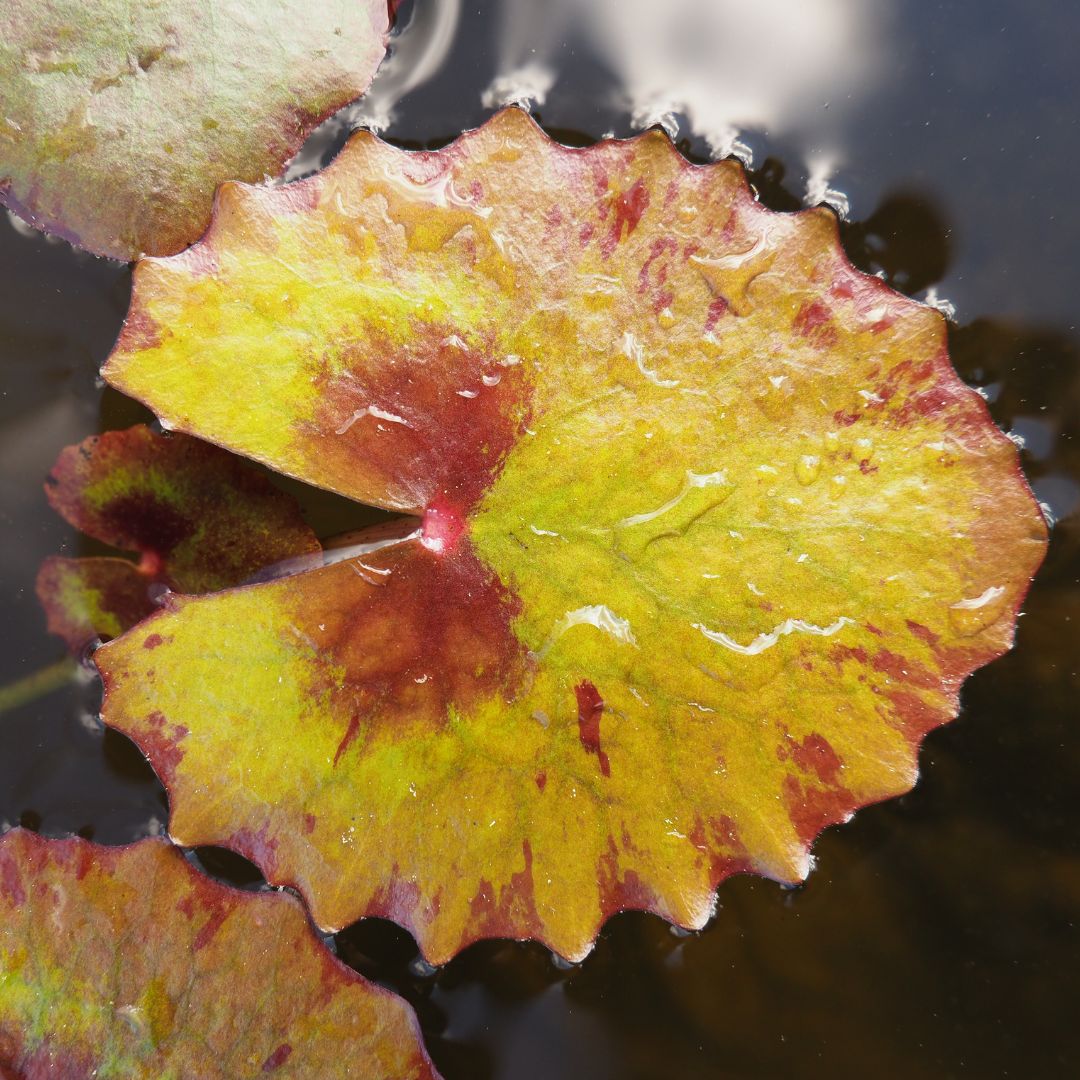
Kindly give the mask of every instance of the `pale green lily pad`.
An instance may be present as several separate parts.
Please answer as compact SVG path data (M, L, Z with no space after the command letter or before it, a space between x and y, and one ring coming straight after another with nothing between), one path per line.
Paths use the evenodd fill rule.
M7 0L0 8L0 202L37 227L58 234L95 253L127 261L143 253L160 255L177 252L197 240L209 222L214 191L227 178L255 182L277 173L322 119L366 90L385 52L389 21L387 0L342 0L312 4L302 0Z

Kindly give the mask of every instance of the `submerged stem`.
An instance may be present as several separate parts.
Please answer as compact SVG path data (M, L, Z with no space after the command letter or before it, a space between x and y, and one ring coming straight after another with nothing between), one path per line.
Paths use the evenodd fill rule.
M79 670L79 666L76 661L69 657L64 657L59 660L5 686L0 688L0 714L29 703L47 695L63 686L74 679Z

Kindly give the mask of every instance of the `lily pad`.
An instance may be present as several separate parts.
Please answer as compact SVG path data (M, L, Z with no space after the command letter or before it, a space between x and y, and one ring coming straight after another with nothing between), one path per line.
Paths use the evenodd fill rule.
M255 181L277 174L320 120L367 89L385 50L389 19L386 0L310 4L304 0L97 0L8 0L0 11L0 201L35 226L56 233L93 252L126 261L142 253L176 253L201 236L209 220L214 189L225 179Z
M50 631L59 634L76 653L94 638L113 638L156 609L151 588L203 593L241 584L261 570L287 560L313 567L321 564L319 541L304 521L297 503L248 463L216 447L182 434L160 435L141 424L127 430L104 433L62 451L44 487L51 505L72 525L98 541L141 555L140 564L112 557L46 558L38 577L37 590L48 617Z
M371 985L335 959L314 936L300 903L287 894L245 892L220 885L196 871L177 849L162 840L145 840L123 848L106 848L80 839L48 840L17 828L0 838L0 1072L25 1077L221 1078L227 1080L268 1075L279 1077L435 1077L410 1008L391 993Z
M948 364L944 318L851 268L829 211L777 214L758 205L737 163L692 167L660 132L574 151L550 141L523 113L509 109L439 153L405 153L359 133L328 170L288 192L225 185L207 238L182 256L138 264L130 316L104 375L176 426L362 502L418 515L416 533L396 545L286 580L198 599L172 598L167 610L96 654L106 684L104 718L143 746L171 793L171 834L184 844L222 843L255 860L272 881L295 883L323 928L378 914L407 926L436 963L483 936L535 937L571 959L587 953L603 920L621 908L647 909L689 928L709 919L718 881L743 870L798 882L810 869L809 844L822 828L914 785L920 739L956 714L963 678L1011 646L1015 614L1045 547L1045 525L1018 468L1016 449Z

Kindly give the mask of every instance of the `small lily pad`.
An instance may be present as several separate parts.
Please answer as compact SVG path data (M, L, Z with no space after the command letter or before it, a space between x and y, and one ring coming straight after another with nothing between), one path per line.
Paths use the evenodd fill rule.
M17 828L0 838L0 1073L20 1077L215 1078L294 1077L432 1078L436 1075L425 1053L412 1010L392 993L371 985L335 959L314 935L301 905L287 894L246 892L219 885L190 866L178 849L161 840L144 840L124 848L106 848L80 839L48 840Z
M150 591L210 592L241 584L265 568L290 560L298 567L320 565L320 544L294 501L248 463L223 450L183 434L158 435L142 424L126 430L104 433L62 451L44 487L51 504L70 524L103 543L141 555L139 564L113 557L46 558L38 577L37 591L49 619L49 630L64 638L75 653L92 639L115 637L157 608Z
M142 253L165 254L181 250L200 236L209 222L214 189L225 179L257 181L277 173L322 119L366 90L384 54L389 21L387 0L311 4L303 0L95 0L7 0L0 11L0 201L31 223L98 254L128 261Z

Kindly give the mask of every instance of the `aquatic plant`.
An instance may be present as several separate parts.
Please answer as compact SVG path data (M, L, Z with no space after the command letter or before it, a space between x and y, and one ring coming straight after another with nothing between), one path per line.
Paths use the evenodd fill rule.
M1045 546L1045 525L1018 468L1016 449L949 365L943 317L851 267L826 209L779 215L758 204L738 163L692 167L660 132L570 151L512 108L438 153L403 153L362 132L322 174L277 188L231 182L276 171L314 121L365 86L383 49L385 4L371 2L327 50L338 14L309 20L286 45L228 3L228 33L199 34L203 5L151 6L117 39L92 35L71 5L36 6L59 24L36 24L23 4L4 15L2 147L16 148L6 204L92 250L138 261L129 317L102 374L178 433L114 432L63 452L48 488L53 505L80 529L141 559L48 559L38 583L52 626L77 652L88 637L115 638L94 655L105 685L104 720L140 745L170 793L169 837L115 849L10 831L0 843L0 1074L207 1075L206 1052L223 1075L432 1075L408 1008L339 966L313 932L380 915L407 927L434 964L483 937L531 938L576 961L616 910L649 910L684 928L705 925L724 877L750 872L793 884L808 874L814 837L858 808L911 788L922 736L955 715L963 679L1011 646L1016 613ZM232 453L403 519L393 533L326 559L292 503ZM226 890L187 864L177 846L229 846L303 899ZM290 577L246 585L266 565L295 558ZM223 48L259 89L243 83L217 77ZM146 132L128 123L143 98L156 103ZM322 58L301 80L292 57Z

